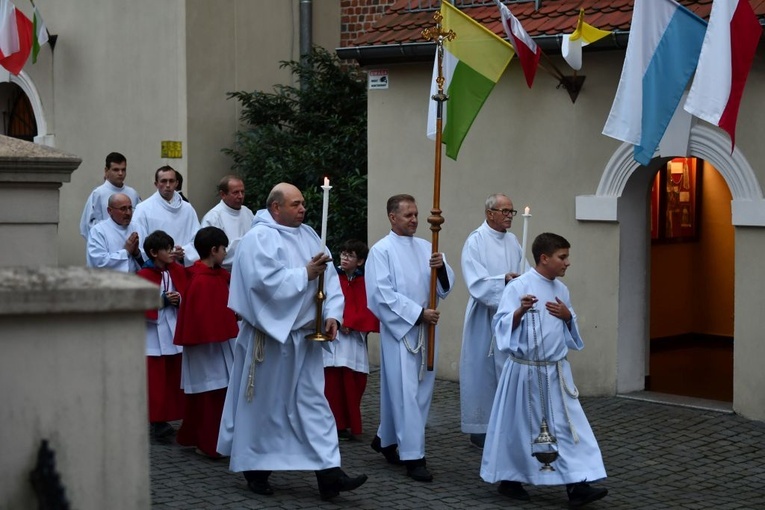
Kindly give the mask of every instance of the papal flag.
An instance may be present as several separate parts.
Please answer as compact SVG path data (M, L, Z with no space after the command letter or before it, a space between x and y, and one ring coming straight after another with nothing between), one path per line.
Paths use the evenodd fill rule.
M510 44L444 0L441 5L442 25L444 30L452 30L457 34L454 40L444 42L443 72L445 80L443 89L449 98L445 103L442 115L443 134L441 139L446 146L446 155L452 159L456 159L462 143L478 113L515 53ZM429 138L435 139L436 131L436 102L430 99L427 132ZM437 93L438 59L436 55L431 83L430 97Z
M580 9L577 25L574 32L563 36L561 49L562 55L572 69L577 71L581 69L582 61L582 48L603 38L611 34L613 32L598 29L589 24L584 21L584 9Z

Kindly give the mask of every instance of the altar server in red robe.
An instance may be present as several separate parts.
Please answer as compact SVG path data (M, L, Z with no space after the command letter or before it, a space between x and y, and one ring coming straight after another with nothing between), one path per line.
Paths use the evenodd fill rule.
M186 410L181 428L178 433L177 442L183 446L196 446L198 453L214 458L220 457L216 450L221 417L233 362L234 350L238 328L236 315L227 306L229 295L230 272L220 267L226 255L229 241L224 231L219 228L210 226L200 229L194 239L194 246L201 259L187 269L189 283L179 314L174 343L183 346L182 386L186 396Z
M165 439L174 434L176 430L167 422L182 419L185 399L181 386L181 357L182 348L173 344L177 319L177 311L186 288L186 276L184 267L174 259L174 239L164 231L158 230L148 235L145 239L143 245L148 260L143 268L136 274L158 285L162 303L159 309L146 311L146 343L150 432L155 439Z
M362 397L366 387L369 368L367 338L368 332L379 332L379 322L367 307L366 292L362 268L368 253L368 247L362 241L350 240L342 244L338 273L345 300L343 320L336 339L328 344L329 349L324 351L325 395L335 418L339 440L353 439L362 433L362 421L360 407Z

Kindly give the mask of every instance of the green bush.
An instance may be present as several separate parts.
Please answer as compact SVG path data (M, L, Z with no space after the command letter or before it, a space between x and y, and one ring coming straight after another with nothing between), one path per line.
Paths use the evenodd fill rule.
M267 196L272 187L279 182L290 182L302 190L307 206L305 221L320 233L323 179L328 176L332 189L330 193L327 244L339 262L337 250L343 241L352 238L367 242L367 158L366 81L363 73L356 69L343 66L339 60L324 49L315 47L303 67L299 61L281 62L281 67L290 69L297 82L308 85L304 90L292 86L276 85L273 93L257 91L229 93L229 97L238 100L242 107L241 122L244 127L236 133L235 148L223 150L234 159L233 170L244 178L246 189L246 203L253 210L264 209Z

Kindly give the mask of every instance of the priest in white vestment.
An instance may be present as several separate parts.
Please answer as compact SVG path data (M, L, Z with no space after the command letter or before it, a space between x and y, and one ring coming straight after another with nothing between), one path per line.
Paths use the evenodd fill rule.
M429 308L431 267L437 269L437 292L440 299L446 298L453 285L454 274L441 253L432 253L431 242L414 237L418 224L418 212L415 200L411 195L395 195L387 201L387 211L392 231L372 247L367 260L366 283L368 307L380 320L381 365L380 376L380 426L371 448L383 454L389 463L405 463L408 476L418 481L429 482L434 478L426 468L425 449L425 432L435 379L435 371L426 371L428 324L438 324L439 310Z
M201 223L201 227L212 226L217 227L224 231L229 240L229 245L227 249L227 254L222 265L226 270L231 271L232 265L240 240L250 229L255 216L250 209L243 204L245 196L245 189L243 181L238 177L228 174L219 181L218 190L221 201L204 216Z
M190 266L199 258L193 245L194 237L201 226L194 208L189 203L184 201L176 191L177 181L175 170L168 166L163 166L155 172L155 184L157 191L147 199L139 204L132 220L141 239L145 239L150 234L158 230L164 231L174 239L176 246L173 253L176 260L186 266Z
M465 312L459 373L461 414L461 431L470 434L470 441L482 449L496 388L507 355L496 349L491 323L506 284L522 273L526 262L520 245L515 235L509 231L514 217L517 213L510 198L503 194L492 194L485 201L485 221L469 235L463 247L461 259L462 272L470 295Z
M343 313L344 300L336 271L326 271L331 256L313 229L303 223L305 203L301 192L291 184L281 183L273 188L267 200L267 209L257 211L253 227L243 238L233 266L228 307L242 317L234 358L234 365L225 401L218 442L218 453L230 456L230 470L244 474L250 489L257 494L269 495L274 493L268 479L273 470L315 470L322 500L332 498L342 491L353 490L366 481L366 474L351 479L340 468L340 455L334 419L324 393L323 343L305 338L315 330L318 275L325 273L322 323L328 336L334 339Z
M110 269L122 272L136 272L141 268L142 260L139 244L139 237L131 223L133 212L132 202L129 196L123 193L114 193L108 200L107 219L103 220L90 229L86 251L87 267Z
M126 177L127 167L126 158L120 153L113 152L107 155L104 171L104 182L93 190L86 201L80 221L80 233L87 241L89 231L93 226L109 217L107 210L109 197L116 193L123 193L129 197L134 209L141 200L137 191L124 183Z
M568 289L558 278L564 276L569 264L569 242L557 234L545 233L538 236L531 247L536 267L511 281L505 288L493 323L498 348L508 353L492 408L480 472L482 478L489 483L500 482L499 492L515 500L531 499L521 483L537 485L557 485L566 484L570 506L577 507L604 497L607 489L594 487L588 483L605 478L606 473L599 447L579 401L567 355L569 349L581 350L583 346ZM541 470L542 464L531 454L550 449L548 445L532 444L540 434L543 418L549 427L549 433L557 439L558 459L551 463L554 470Z

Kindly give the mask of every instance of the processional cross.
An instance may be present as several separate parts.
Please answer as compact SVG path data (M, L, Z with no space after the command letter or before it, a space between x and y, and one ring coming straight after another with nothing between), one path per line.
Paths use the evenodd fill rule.
M457 35L451 30L445 31L441 24L443 17L440 12L436 12L433 17L436 26L423 29L422 34L425 39L436 43L437 65L438 74L436 81L438 89L436 94L432 96L432 100L436 101L436 124L434 185L433 204L431 215L427 218L432 234L432 253L438 253L439 232L444 221L440 207L441 163L442 147L442 122L443 106L448 97L444 92L443 88L445 80L443 73L443 52L444 42L453 40ZM433 371L434 367L435 333L435 324L428 324L427 371ZM437 305L437 268L431 268L429 308L435 309Z

